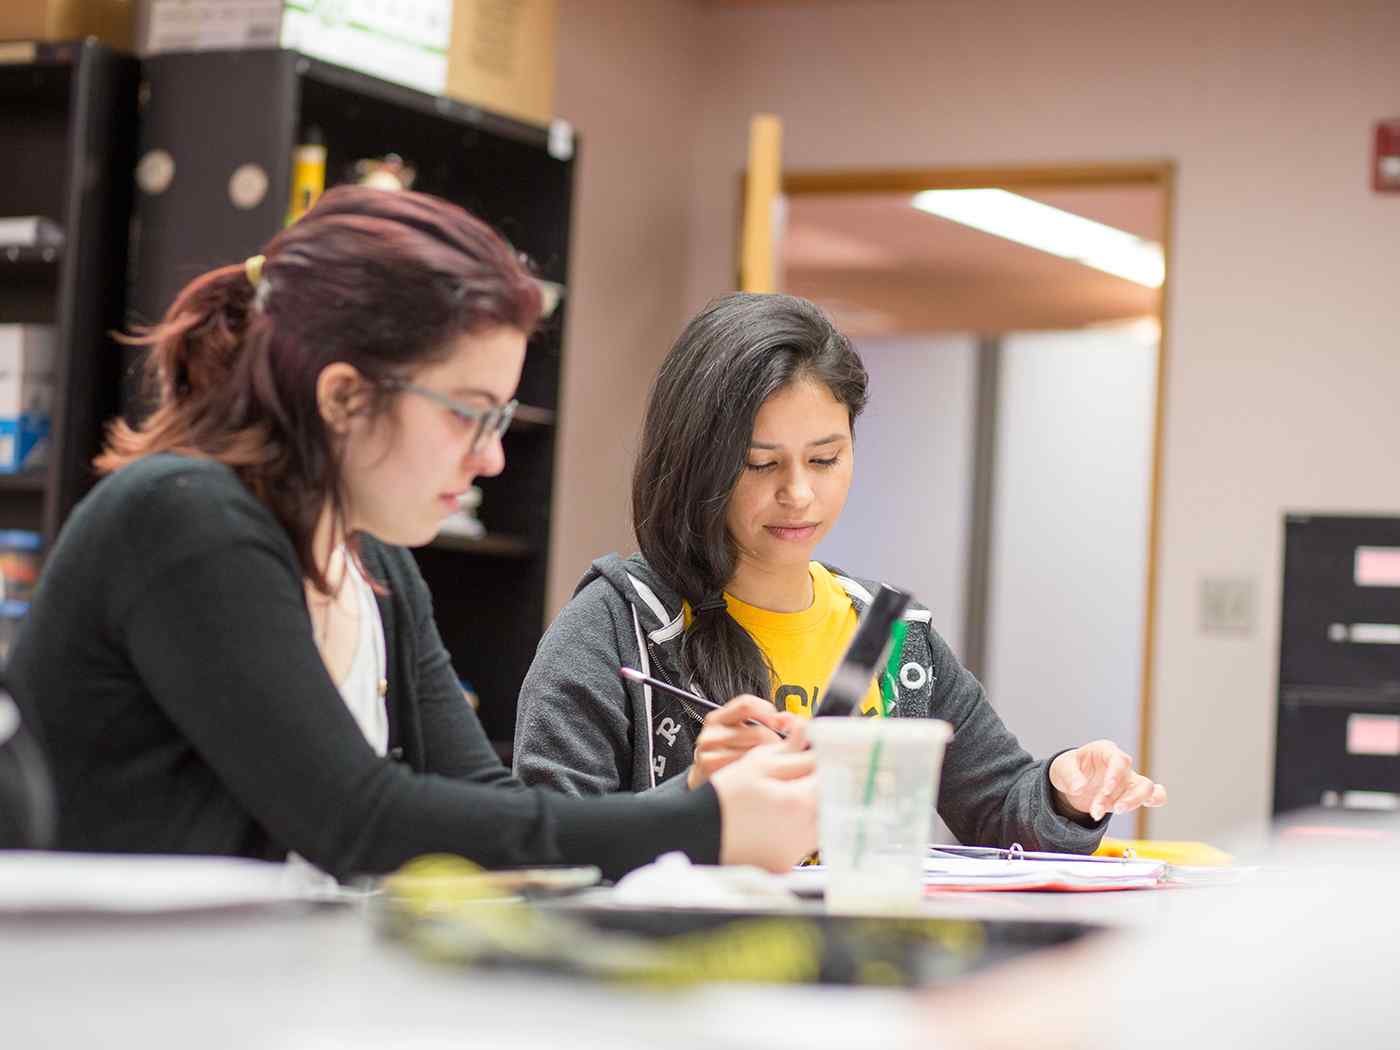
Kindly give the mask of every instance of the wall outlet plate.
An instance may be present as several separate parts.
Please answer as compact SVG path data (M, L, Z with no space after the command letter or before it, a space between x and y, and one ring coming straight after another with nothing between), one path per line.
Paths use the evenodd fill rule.
M1234 635L1248 634L1253 630L1255 617L1255 585L1253 579L1239 578L1208 577L1201 580L1200 591L1200 624L1202 633Z

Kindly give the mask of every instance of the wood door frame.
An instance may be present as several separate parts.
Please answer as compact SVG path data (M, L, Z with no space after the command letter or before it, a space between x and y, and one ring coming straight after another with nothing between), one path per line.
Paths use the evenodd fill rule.
M1158 603L1161 520L1161 488L1169 351L1169 308L1171 300L1176 164L1170 160L1140 162L956 168L938 167L925 168L814 170L783 172L780 184L783 196L913 193L928 189L963 189L992 187L1021 190L1135 186L1155 188L1162 192L1162 243L1166 273L1158 297L1156 313L1160 327L1149 480L1147 556L1139 702L1139 729L1135 762L1137 768L1150 772L1154 755L1152 744L1156 619ZM1136 817L1136 836L1148 837L1150 810L1138 809Z

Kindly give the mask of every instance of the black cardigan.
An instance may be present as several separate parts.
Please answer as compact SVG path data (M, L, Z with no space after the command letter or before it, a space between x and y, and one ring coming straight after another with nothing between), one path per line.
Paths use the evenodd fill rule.
M699 863L716 862L720 835L719 803L711 786L667 798L574 799L523 786L501 765L460 688L432 618L430 595L409 552L364 538L364 565L390 592L379 600L388 652L390 757L372 751L332 682L314 643L296 556L285 530L228 468L212 461L164 453L134 463L101 482L74 512L53 549L12 653L8 679L24 706L37 717L59 796L59 848L95 851L223 854L276 859L293 850L336 876L389 871L418 854L439 851L461 854L489 867L592 862L614 877L669 850L683 850Z

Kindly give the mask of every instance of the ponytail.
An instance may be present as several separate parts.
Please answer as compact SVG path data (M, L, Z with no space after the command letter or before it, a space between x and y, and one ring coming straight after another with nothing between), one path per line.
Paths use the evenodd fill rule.
M682 640L681 655L682 672L685 680L694 684L706 697L722 703L735 696L746 693L772 699L776 676L770 662L749 633L722 608L695 614Z
M726 530L722 504L718 516L706 515L701 525L703 533L676 534L672 520L652 513L635 514L634 521L641 552L653 570L670 583L690 603L692 618L681 640L680 658L683 681L719 704L745 693L771 698L774 679L769 662L747 631L727 613L723 590L734 571L738 557ZM669 445L645 441L634 479L674 476L676 453L684 450L684 444ZM634 507L641 508L659 501L647 501L634 489ZM650 490L663 501L668 485ZM648 413L648 431L656 423ZM653 391L653 406L658 400Z
M106 448L94 463L99 473L110 473L152 450L161 449L221 457L240 443L231 439L245 428L229 416L236 408L234 374L248 363L250 326L257 312L254 301L256 293L243 265L220 267L199 277L183 289L160 323L117 338L124 344L149 348L144 363L144 386L147 397L158 407L136 428L119 418L108 427ZM237 466L264 459L263 454L249 455L234 455Z

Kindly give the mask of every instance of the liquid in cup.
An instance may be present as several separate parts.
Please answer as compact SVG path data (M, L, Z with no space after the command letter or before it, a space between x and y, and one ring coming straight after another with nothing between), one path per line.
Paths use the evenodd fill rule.
M806 730L815 753L820 795L820 853L826 876L826 908L832 912L897 913L916 910L923 896L923 863L928 847L944 750L953 728L938 719L849 718L814 719Z

